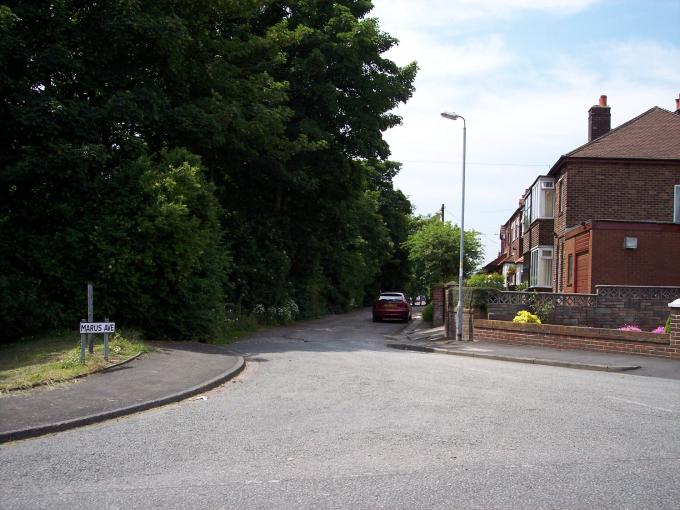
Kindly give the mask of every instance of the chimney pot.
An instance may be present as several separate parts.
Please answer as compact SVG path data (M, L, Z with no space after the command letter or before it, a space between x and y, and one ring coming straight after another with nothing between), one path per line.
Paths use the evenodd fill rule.
M676 114L680 114L680 93L679 96L676 100L675 98L676 106Z
M607 96L605 95L601 95L599 101L599 106L602 107L606 107L607 105Z

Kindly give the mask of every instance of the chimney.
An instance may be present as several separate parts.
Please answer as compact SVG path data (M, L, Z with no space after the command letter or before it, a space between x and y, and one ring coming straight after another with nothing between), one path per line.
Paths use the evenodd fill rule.
M589 111L588 134L588 142L598 138L608 132L611 128L611 115L610 108L607 104L607 95L600 95L599 104L591 107Z
M676 100L675 98L676 105L676 109L675 113L680 115L680 93L679 96Z

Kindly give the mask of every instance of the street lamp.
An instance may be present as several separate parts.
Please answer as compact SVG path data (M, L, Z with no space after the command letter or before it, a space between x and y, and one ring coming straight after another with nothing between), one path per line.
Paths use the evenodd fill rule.
M461 217L460 232L460 247L459 276L458 302L457 313L457 318L456 341L462 341L463 299L463 274L464 252L464 221L465 199L465 174L466 152L466 122L464 117L455 113L449 112L444 112L440 115L447 119L452 120L463 119L463 152L462 175Z

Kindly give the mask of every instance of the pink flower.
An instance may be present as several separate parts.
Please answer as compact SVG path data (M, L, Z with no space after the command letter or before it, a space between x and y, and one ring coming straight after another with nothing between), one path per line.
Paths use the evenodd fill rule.
M659 326L650 332L658 334L663 334L665 333L665 329L664 326Z
M624 331L640 332L642 331L640 327L635 325L629 325L627 324L619 328L617 330Z

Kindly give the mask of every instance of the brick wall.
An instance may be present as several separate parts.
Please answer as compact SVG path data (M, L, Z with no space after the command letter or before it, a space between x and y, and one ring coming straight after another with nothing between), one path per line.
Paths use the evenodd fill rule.
M474 336L476 341L488 341L521 345L531 345L562 349L576 349L603 352L626 353L675 359L680 359L680 342L676 343L672 335L662 334L626 332L615 330L550 325L520 324L504 321L474 320ZM678 314L678 328L680 328L680 312Z
M680 225L607 222L594 221L592 229L592 285L611 285L680 286ZM633 237L637 239L637 249L624 249L624 237Z
M646 221L673 222L673 186L680 184L680 163L672 161L665 162L586 160L570 160L559 174L569 176L565 190L566 209L564 218L559 217L555 224L555 231L558 237L564 235L566 229L592 219L604 219L626 221Z
M672 307L671 310L671 325L670 342L670 346L680 350L680 307Z
M537 220L532 223L528 232L523 239L523 252L526 254L534 248L538 246L553 246L554 242L554 219L540 219L542 220Z

